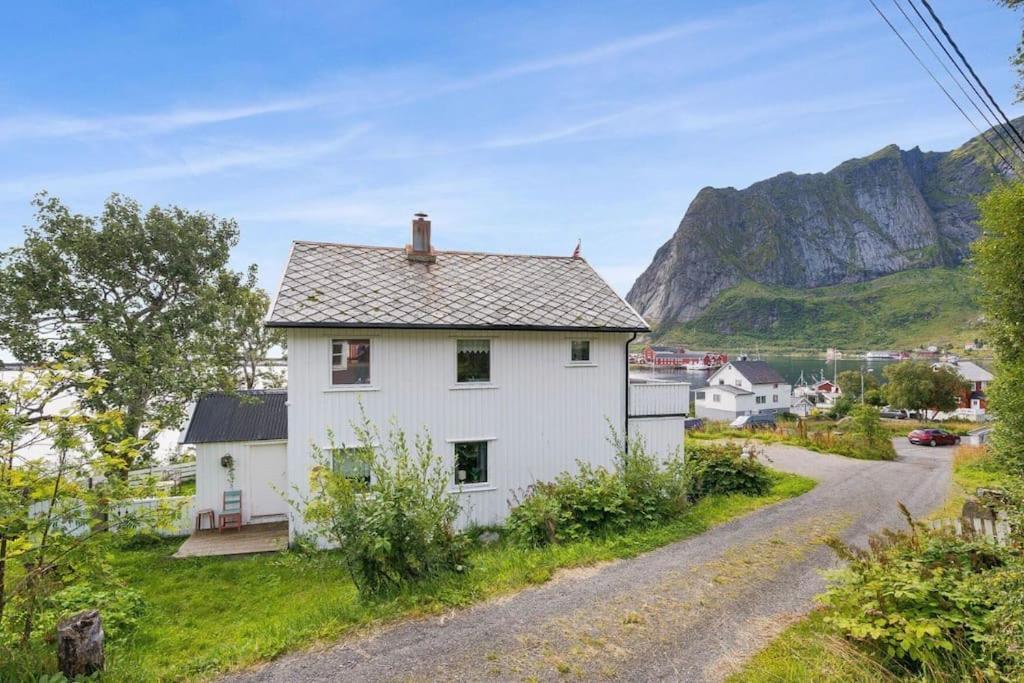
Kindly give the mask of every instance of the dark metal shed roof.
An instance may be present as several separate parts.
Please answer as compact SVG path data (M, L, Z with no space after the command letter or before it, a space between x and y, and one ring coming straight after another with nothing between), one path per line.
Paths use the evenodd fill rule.
M184 443L236 442L287 439L287 390L253 390L231 393L215 392L204 395L198 400L187 428Z

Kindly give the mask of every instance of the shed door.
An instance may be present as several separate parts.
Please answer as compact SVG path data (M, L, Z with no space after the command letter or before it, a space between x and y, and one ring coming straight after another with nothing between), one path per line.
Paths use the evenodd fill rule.
M251 506L250 520L255 523L262 521L274 521L274 519L259 519L268 517L277 518L287 514L288 506L283 496L287 493L287 449L286 444L253 445L251 452L250 486Z

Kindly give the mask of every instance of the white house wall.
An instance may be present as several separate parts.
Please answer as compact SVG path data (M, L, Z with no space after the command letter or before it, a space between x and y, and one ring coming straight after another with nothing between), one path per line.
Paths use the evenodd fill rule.
M646 452L658 455L664 461L674 456L685 457L683 443L685 427L685 417L654 417L650 418L630 418L630 432L631 438L642 437Z
M206 443L196 444L196 488L195 505L197 510L213 509L219 516L223 506L223 493L232 488L242 490L242 524L279 521L285 518L273 514L285 515L288 509L284 499L285 491L277 492L267 485L266 476L269 462L278 463L282 473L286 467L287 447L285 441L260 441L256 442ZM221 457L231 454L234 464L234 486L229 482L229 470L221 465ZM281 488L286 488L287 475ZM253 463L258 458L261 462Z
M291 484L306 492L313 444L329 447L328 430L333 432L337 446L355 445L352 422L359 419L361 404L368 418L384 432L392 420L411 438L425 431L432 437L435 450L452 470L455 441L488 440L488 483L459 494L477 523L498 523L506 516L510 497L536 481L549 480L562 471L574 470L577 458L599 465L611 463L615 451L608 441L608 422L622 433L626 390L625 344L630 335L621 333L582 334L526 331L460 332L437 330L350 330L290 329L288 336L289 413L288 470ZM330 341L334 339L371 339L371 386L330 387ZM485 386L456 384L456 339L482 338L491 339L491 383ZM570 364L571 339L590 339L590 364ZM292 534L306 530L300 516L294 514Z

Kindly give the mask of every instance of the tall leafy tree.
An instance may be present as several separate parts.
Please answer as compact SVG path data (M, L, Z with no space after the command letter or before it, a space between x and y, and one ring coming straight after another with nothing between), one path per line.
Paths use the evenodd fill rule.
M108 436L112 441L128 436L149 440L160 428L179 425L184 416L184 407L197 391L216 385L224 377L220 369L226 344L219 322L238 298L242 277L228 268L229 252L239 239L236 222L175 207L143 209L137 202L116 194L107 200L101 214L95 217L72 213L59 199L43 194L36 197L36 225L27 228L25 243L0 255L0 342L26 363L42 363L70 355L84 360L90 372L105 379L108 389L91 397L88 409L119 412L123 415L123 433Z
M860 400L862 386L865 393L879 388L879 382L874 373L866 372L863 373L857 370L847 370L838 374L837 381L838 385L844 396Z
M252 389L258 386L276 387L282 384L283 378L266 364L268 356L276 349L282 352L286 349L286 334L280 329L265 327L264 322L270 303L269 295L258 286L257 269L251 266L242 287L238 288L232 303L221 320L224 357L222 367L227 376L222 380L225 384L238 386L244 389Z
M1017 182L997 187L980 202L982 235L974 246L975 271L982 288L982 301L991 338L996 350L996 378L989 392L990 407L997 417L993 435L993 448L998 457L1018 472L1024 475L1024 277L1020 274L1024 260L1024 184Z
M905 361L890 365L884 370L888 381L884 389L887 400L892 406L913 411L935 412L947 412L957 409L960 394L967 389L968 385L955 371L944 367L933 369L928 363Z

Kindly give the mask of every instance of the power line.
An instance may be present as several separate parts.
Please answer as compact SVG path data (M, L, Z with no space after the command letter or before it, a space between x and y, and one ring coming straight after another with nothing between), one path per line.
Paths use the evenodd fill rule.
M918 55L911 45L907 42L896 28L873 0L867 0L878 14L920 65L923 68L970 125L978 132L980 137L990 146L1011 172L1017 173L1013 166L1002 153L982 132L977 125L967 114L960 105L952 96Z
M1019 140L1024 144L1024 137L1008 118L1003 110L984 84L947 30L944 25L927 0L920 0L923 4L948 41L983 91L1002 116L1005 123L1016 135Z
M906 0L942 50L957 69L961 76L988 111L994 121L990 120L975 100L951 71L944 60L940 56L921 32L911 17L907 14L899 0L892 0L894 4L946 73L967 99L989 127L1012 154L1019 158L1024 152L1024 148L1011 136L1007 137L1000 129L1001 123L998 116L987 103L984 98L960 67L914 4L912 0Z

